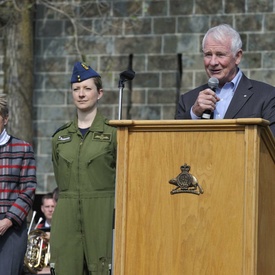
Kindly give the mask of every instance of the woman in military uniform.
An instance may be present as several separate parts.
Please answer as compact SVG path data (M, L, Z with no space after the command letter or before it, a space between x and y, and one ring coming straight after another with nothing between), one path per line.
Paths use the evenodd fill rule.
M112 251L112 232L115 186L116 152L116 128L109 125L107 120L97 111L97 103L103 95L101 76L89 66L82 62L77 62L74 66L71 81L73 100L77 110L77 114L74 120L64 125L56 131L52 138L52 156L55 176L59 192L59 199L53 217L51 232L51 265L55 267L56 275L109 274L111 265Z

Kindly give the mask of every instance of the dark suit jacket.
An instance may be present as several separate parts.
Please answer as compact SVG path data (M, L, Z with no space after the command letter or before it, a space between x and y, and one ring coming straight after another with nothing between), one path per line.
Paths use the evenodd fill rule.
M273 134L275 137L275 87L272 86L265 83L249 79L244 75L243 75L240 81L228 108L225 114L224 119L246 118L262 118L268 120L270 123L270 127ZM199 92L207 88L209 86L205 84L190 91L186 93L181 95L179 101L175 118L178 119L191 119L190 110L194 104L198 96Z

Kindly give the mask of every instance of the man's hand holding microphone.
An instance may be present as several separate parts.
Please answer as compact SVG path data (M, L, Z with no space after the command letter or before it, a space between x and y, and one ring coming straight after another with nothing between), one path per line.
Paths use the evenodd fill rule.
M216 95L215 91L219 84L219 80L217 78L211 77L208 81L208 86L210 87L200 92L198 97L195 103L192 108L193 113L197 116L202 118L203 119L210 119L211 117L212 112L214 112L216 105L216 103L221 99Z

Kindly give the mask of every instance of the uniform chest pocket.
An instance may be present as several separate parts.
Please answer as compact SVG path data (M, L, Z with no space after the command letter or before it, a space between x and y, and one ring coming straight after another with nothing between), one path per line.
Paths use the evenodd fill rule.
M58 164L57 162L58 168L58 170L56 167L55 172L56 178L59 189L63 191L68 190L71 176L72 167L73 161L65 158L60 154L59 153L58 160Z
M87 166L87 174L90 181L91 186L90 187L94 190L113 190L115 185L115 178L116 162L116 158L112 151L111 150L107 150L105 151L93 156L93 158L88 161Z

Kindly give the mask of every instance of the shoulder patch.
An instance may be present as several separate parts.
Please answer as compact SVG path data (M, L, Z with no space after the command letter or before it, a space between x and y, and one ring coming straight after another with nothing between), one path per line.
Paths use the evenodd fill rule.
M55 131L53 135L51 136L53 137L60 131L69 127L72 123L73 122L69 122L63 125Z

